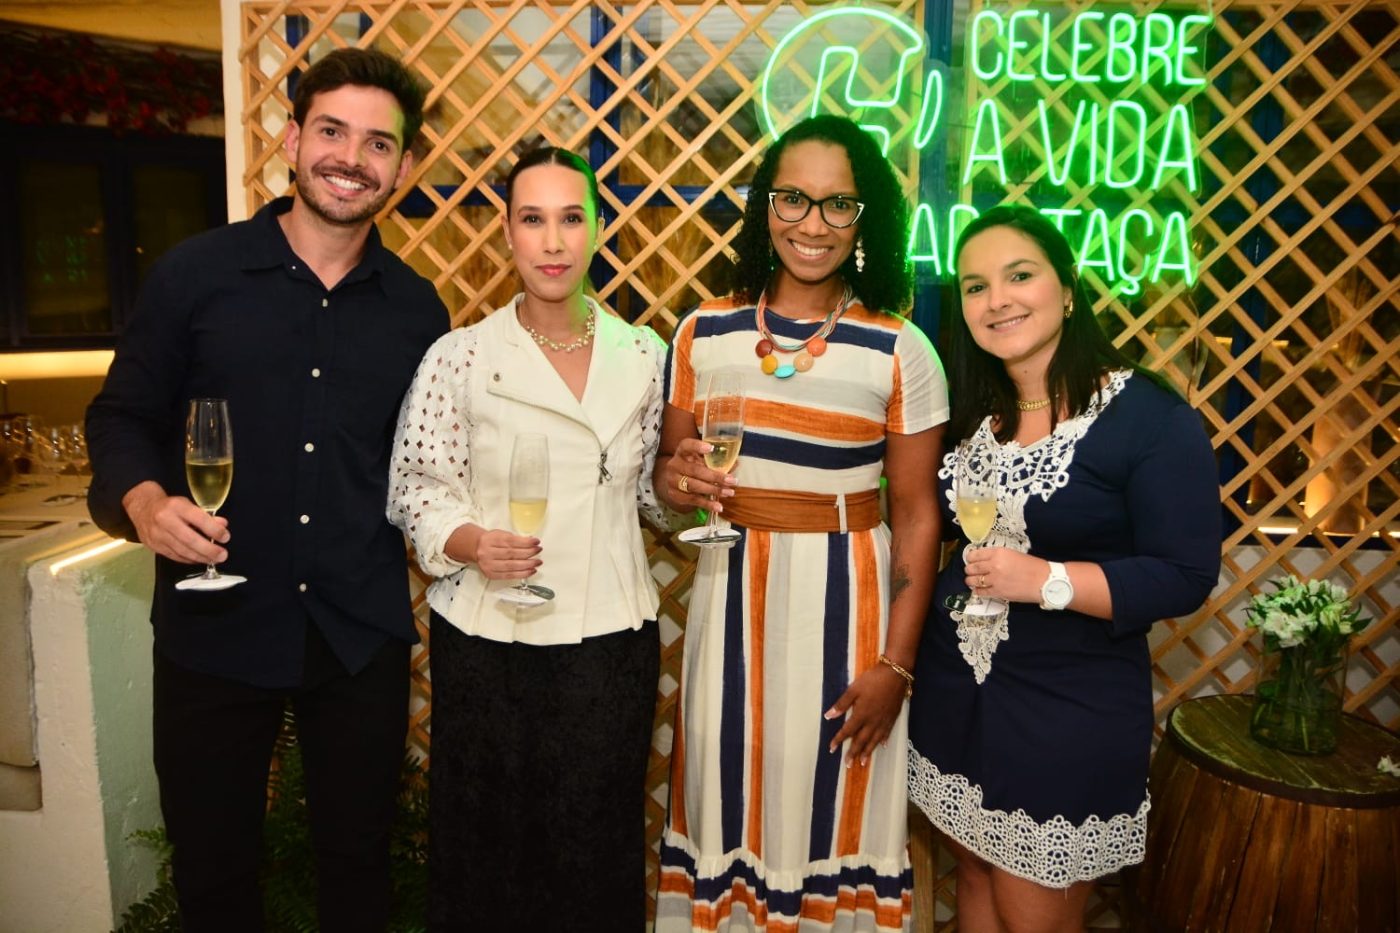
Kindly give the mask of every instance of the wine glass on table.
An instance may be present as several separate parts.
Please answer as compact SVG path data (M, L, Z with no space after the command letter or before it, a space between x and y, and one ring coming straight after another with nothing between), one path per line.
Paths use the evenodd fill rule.
M712 447L704 456L708 468L727 474L737 462L743 437L745 398L742 374L732 371L720 371L712 374L708 380L702 424L701 439ZM687 530L678 535L678 539L703 547L730 547L741 535L732 528L719 527L717 510L710 509L707 523L703 526Z
M233 473L233 444L227 402L223 399L194 399L190 401L187 419L185 451L185 470L192 500L212 517L223 504L231 488ZM246 582L246 578L238 575L220 573L211 561L203 573L190 576L176 584L176 589L208 591L225 589Z
M44 498L44 504L50 506L62 506L81 501L82 497L79 490L82 481L76 479L77 470L76 461L79 456L72 442L71 433L68 428L59 426L48 426L36 440L35 461L39 472L46 477L45 482L56 483L56 493ZM75 479L71 484L64 479L74 475Z
M968 552L982 546L994 527L998 512L997 487L999 468L997 448L983 439L975 437L965 443L959 455L953 479L955 509L959 523L970 542ZM947 602L949 608L962 612L964 616L985 617L998 615L1007 605L1003 600L968 593L951 596Z
M547 435L535 433L522 433L515 436L512 452L509 477L509 508L512 528L516 534L534 536L542 529L545 519L549 486L549 455ZM552 600L556 594L550 588L522 579L510 588L500 591L498 600L524 606L536 606Z
M33 460L35 473L42 477L44 485L54 485L65 472L66 446L61 428L57 426L45 426L35 432L33 444Z
M73 474L83 477L91 476L90 455L87 446L84 426L80 422L66 426L64 430Z

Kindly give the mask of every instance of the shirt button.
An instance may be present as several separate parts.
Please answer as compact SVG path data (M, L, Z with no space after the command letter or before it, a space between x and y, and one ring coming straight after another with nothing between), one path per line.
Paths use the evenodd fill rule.
M328 299L324 297L321 304L323 308L328 307L329 303Z
M299 518L300 523L304 525L305 524L309 523L310 519L309 515L303 514Z
M314 378L319 378L321 374L320 368L313 368L311 371L311 376Z
M304 446L304 450L309 453L314 451L315 447L314 443L306 443Z
M306 592L308 588L306 583L300 583L298 586L298 592Z

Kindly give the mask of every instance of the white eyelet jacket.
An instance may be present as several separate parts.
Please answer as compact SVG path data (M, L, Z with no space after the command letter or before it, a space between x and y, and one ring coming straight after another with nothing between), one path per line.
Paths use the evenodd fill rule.
M424 357L401 408L390 467L389 519L408 534L423 570L437 578L427 591L431 608L466 633L505 642L568 644L590 637L638 627L656 615L658 600L641 536L637 510L656 506L650 481L659 435L664 344L651 328L632 326L593 303L597 323L584 398L576 399L518 320L512 302L471 327L455 330L437 341ZM545 523L540 533L542 566L532 580L556 590L556 598L543 606L523 609L497 601L495 593L514 582L487 580L475 565L464 565L443 554L446 539L463 523L509 530L508 477L514 436L527 432L544 433L549 439L550 487Z

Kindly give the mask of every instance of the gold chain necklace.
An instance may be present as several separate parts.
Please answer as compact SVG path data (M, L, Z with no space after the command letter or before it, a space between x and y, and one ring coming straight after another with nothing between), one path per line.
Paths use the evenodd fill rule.
M1027 401L1018 399L1015 404L1018 410L1025 412L1035 411L1049 407L1050 403L1050 398Z
M520 317L520 304L516 304L517 321L539 346L548 348L557 352L561 351L570 353L589 345L594 337L596 329L596 312L590 307L583 334L567 342L556 341L537 332Z

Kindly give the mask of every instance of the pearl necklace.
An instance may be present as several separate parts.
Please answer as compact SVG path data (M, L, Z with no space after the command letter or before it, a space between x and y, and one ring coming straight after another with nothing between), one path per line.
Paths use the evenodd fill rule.
M820 327L806 339L791 345L786 345L773 336L766 324L767 299L765 290L760 296L755 308L755 325L761 336L755 347L755 353L761 359L760 367L764 373L784 380L799 372L811 370L816 358L824 354L827 348L826 340L854 298L852 291L847 287L836 305L825 317ZM791 363L781 363L775 353L796 354Z
M596 326L595 322L596 314L590 307L584 333L570 341L566 342L556 341L537 332L520 317L520 306L517 302L516 309L517 321L532 339L540 346L559 352L571 353L590 344L595 334Z

